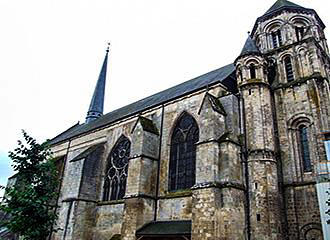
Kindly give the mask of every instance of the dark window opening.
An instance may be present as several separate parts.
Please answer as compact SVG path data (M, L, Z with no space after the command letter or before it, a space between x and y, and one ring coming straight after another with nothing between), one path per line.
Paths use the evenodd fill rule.
M196 144L199 138L199 130L196 122L193 117L186 113L184 113L180 118L175 126L171 140L170 160L169 167L169 190L174 191L182 189L187 189L191 187L195 184L196 152Z
M295 27L296 34L297 40L298 41L302 40L304 33L304 27Z
M249 95L253 94L252 93L252 90L250 88L249 90Z
M276 48L282 46L282 40L281 31L279 30L276 31L271 33L273 45L273 48Z
M271 59L270 61L269 59L269 62L267 72L268 80L271 85L274 81L276 77L276 65L275 61Z
M290 57L286 57L284 60L285 69L287 78L287 81L290 82L294 80L293 68L292 67L291 59Z
M257 221L261 221L261 215L259 214L256 215Z
M255 189L258 189L258 183L255 183Z
M239 76L241 81L243 81L243 75L241 70L239 70L238 74Z
M128 161L130 153L130 147L131 143L130 143L129 139L122 135L111 152L108 158L108 164L105 178L104 182L104 186L103 201L119 200L124 198L126 187L126 183L128 172Z
M224 207L224 196L222 192L220 195L220 207Z
M299 127L300 153L303 165L304 172L308 172L312 170L311 162L310 157L309 147L308 140L308 128L305 126L301 126Z
M254 64L251 64L249 67L250 73L250 77L251 79L255 79L256 77L256 69Z

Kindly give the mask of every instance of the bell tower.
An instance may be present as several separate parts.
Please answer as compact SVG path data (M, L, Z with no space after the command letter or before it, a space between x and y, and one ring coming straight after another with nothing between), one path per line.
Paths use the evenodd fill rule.
M245 119L246 153L249 192L251 239L281 239L281 235L288 235L289 239L322 239L321 223L315 182L316 176L316 170L319 163L326 160L326 156L321 133L329 131L330 127L329 69L330 63L329 51L324 32L325 26L315 10L307 8L286 0L277 0L265 14L258 18L241 54L235 61L236 67L237 80L242 102L243 115ZM316 229L312 231L308 231L311 225ZM309 201L304 200L307 195L311 197Z

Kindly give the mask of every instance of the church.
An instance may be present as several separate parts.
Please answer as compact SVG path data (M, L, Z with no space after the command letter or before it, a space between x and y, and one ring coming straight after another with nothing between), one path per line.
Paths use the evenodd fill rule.
M260 240L323 240L323 234L317 190L317 166L330 160L330 104L329 87L330 65L329 50L324 33L325 25L315 10L301 6L286 0L277 0L266 13L258 18L241 51L234 62L205 74L106 114L103 114L104 94L108 56L107 51L88 111L85 123L75 125L52 139L51 146L60 175L57 230L52 235L51 240Z

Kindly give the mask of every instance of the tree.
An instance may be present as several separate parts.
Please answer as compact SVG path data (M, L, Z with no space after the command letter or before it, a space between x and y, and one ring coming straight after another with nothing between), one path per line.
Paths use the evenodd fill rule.
M47 142L41 144L37 143L35 139L31 137L23 130L23 142L18 140L18 146L13 152L9 152L9 156L13 162L12 166L17 173L15 176L16 180L15 184L6 188L6 192L3 201L0 206L0 210L10 215L10 219L3 223L10 232L17 234L24 240L45 240L52 230L52 227L57 217L55 210L55 206L54 201L57 195L57 172L51 152L48 146Z

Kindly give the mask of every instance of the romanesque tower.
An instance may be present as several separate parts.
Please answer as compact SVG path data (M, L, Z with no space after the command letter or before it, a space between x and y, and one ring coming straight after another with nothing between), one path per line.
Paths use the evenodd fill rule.
M282 234L290 239L322 239L320 220L315 184L317 166L326 156L322 139L322 132L329 131L330 104L329 99L329 52L324 33L325 26L316 12L285 0L278 0L265 14L257 19L252 32L240 56L236 61L236 71L245 119L246 137L246 149L248 173L251 233L253 239L267 239L260 236L264 234L270 239L278 239ZM282 226L278 222L281 218Z
M271 91L266 69L267 69L267 62L264 56L259 50L249 35L242 51L236 62L238 85L241 97L245 135L245 147L246 173L248 189L248 206L251 231L250 232L252 239L281 239L280 234L279 194L278 187L277 162L276 163L275 153L273 117L272 113L273 109L271 98Z

